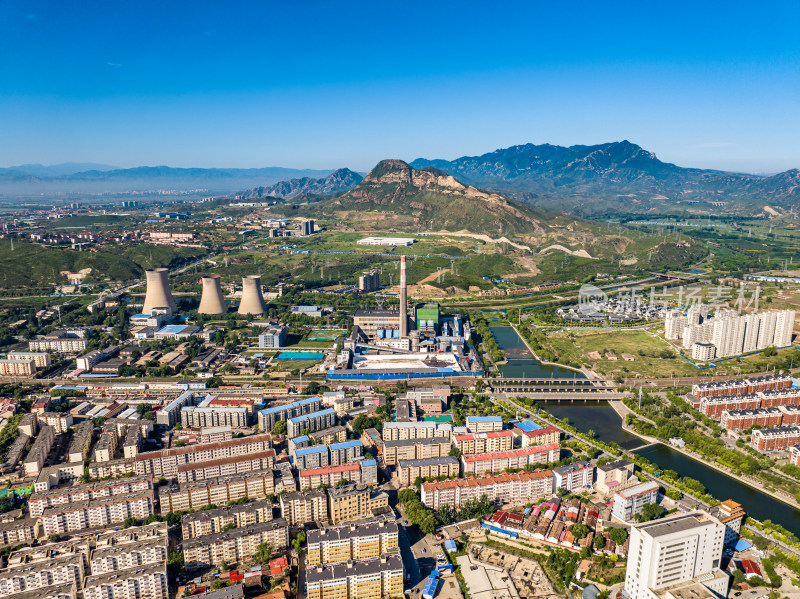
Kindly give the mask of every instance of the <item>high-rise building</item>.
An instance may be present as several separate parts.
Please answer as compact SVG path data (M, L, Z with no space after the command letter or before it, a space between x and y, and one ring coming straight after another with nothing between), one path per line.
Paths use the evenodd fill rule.
M706 597L713 596L726 597L729 577L720 567L725 535L725 526L718 519L703 512L671 515L667 518L633 526L631 531L624 591L630 599L654 599L689 596Z
M380 278L379 273L376 269L370 272L362 274L359 278L359 282L358 286L360 292L367 293L379 290L380 288Z
M667 314L665 320L665 337L669 340L676 340L681 338L683 333L683 329L688 325L688 317L679 311L672 311Z

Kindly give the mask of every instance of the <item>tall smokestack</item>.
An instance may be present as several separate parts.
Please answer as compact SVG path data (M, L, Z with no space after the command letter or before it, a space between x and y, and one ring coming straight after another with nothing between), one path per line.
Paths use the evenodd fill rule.
M400 289L399 330L399 334L402 339L408 336L408 331L407 306L407 288L406 265L406 256L401 256Z
M260 315L266 312L267 307L262 295L260 277L259 275L250 275L243 277L242 282L243 287L241 301L238 310L238 314L247 314Z
M173 312L177 312L177 307L169 288L167 268L159 268L146 271L146 292L143 309L143 314L149 314L154 308L167 308Z
M200 304L198 310L198 314L206 314L210 315L223 314L227 312L227 307L222 293L220 276L215 274L205 276L201 279L202 287L202 294Z

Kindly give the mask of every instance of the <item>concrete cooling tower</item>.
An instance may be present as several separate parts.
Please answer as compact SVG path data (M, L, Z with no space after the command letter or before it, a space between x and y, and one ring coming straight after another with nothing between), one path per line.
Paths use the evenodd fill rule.
M146 294L143 309L143 314L149 314L153 309L160 308L169 308L173 313L177 312L177 307L170 290L168 280L168 268L159 268L146 271Z
M201 278L202 288L202 294L200 304L197 313L210 315L223 314L227 312L227 308L221 288L221 281L219 275L212 274Z
M249 275L242 278L242 287L243 285L241 300L238 310L238 314L248 314L259 315L266 312L267 307L262 295L260 279L260 275Z

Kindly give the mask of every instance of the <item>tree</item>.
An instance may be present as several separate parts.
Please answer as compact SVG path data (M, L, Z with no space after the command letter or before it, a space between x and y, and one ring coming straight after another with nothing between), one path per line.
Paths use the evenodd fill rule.
M223 583L221 580L217 579L212 583L211 588L214 590L218 590L223 588Z
M609 528L608 531L609 537L618 545L624 544L628 537L628 533L626 529L622 528Z
M275 435L285 435L287 432L287 422L284 420L278 420L273 427L272 433Z
M657 504L653 503L643 505L636 518L639 522L644 522L654 520L662 517L665 513L665 509Z
M594 547L598 550L600 550L604 548L606 543L606 540L604 536L600 535L596 535L594 538L593 543Z
M683 495L683 493L679 490L675 488L668 488L666 491L666 496L674 500L678 500L682 499Z
M753 544L756 548L763 551L771 543L768 539L759 535L754 535Z
M569 529L570 532L577 541L586 537L589 531L589 527L584 524L580 523L575 523L570 526Z
M264 564L268 563L272 555L272 551L271 547L268 543L264 542L264 543L259 544L253 557L253 561Z

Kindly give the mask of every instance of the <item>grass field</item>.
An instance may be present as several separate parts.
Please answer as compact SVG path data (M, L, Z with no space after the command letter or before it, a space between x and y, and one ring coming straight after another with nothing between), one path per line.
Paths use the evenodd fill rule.
M690 376L698 374L698 370L677 356L666 342L643 331L600 331L582 332L575 331L555 334L548 337L548 342L562 360L584 364L607 376L621 376L625 378L639 374L646 377L663 378L673 376ZM601 360L590 360L586 355L594 350L603 356ZM613 351L618 357L617 362L605 358L606 351ZM628 353L634 356L634 361L626 361L621 358L621 353ZM673 358L660 358L661 352L666 350L672 352Z
M667 358L660 356L664 350L674 351L664 340L644 331L570 331L547 336L547 342L558 355L559 361L576 362L589 367L601 374L611 377L633 378L637 376L656 378L668 378L673 376L734 375L765 372L779 367L797 354L795 366L800 365L800 353L793 349L781 350L775 357L765 357L761 354L716 362L716 368L700 370L679 357ZM586 355L594 350L602 355L601 360L590 360ZM617 361L606 359L605 354L609 349L619 357ZM634 361L624 361L621 356L623 352L634 356Z

